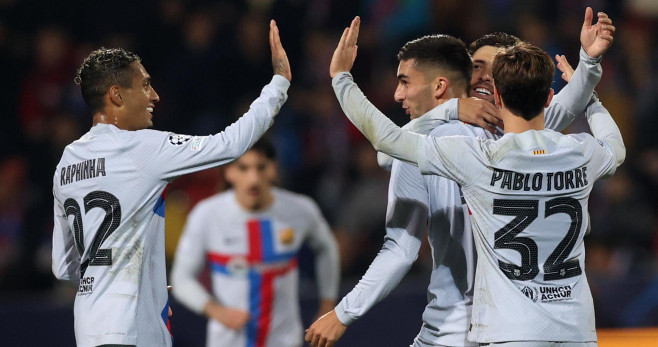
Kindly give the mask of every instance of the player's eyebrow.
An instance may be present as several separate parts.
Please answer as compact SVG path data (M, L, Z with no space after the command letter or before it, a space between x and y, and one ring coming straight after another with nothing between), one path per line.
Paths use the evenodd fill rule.
M482 59L477 59L472 61L474 62L472 63L476 63L485 64L486 62L486 61Z
M403 78L407 78L410 76L403 74L398 74L397 77L398 80L405 79Z

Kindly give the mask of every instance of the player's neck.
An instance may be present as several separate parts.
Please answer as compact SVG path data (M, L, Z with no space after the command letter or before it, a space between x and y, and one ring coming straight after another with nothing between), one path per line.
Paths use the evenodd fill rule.
M254 200L240 194L236 194L236 199L239 205L244 209L250 212L259 212L270 208L274 201L274 196L271 190L268 190L261 198Z
M98 124L110 124L114 125L118 127L118 117L114 115L115 116L107 114L109 113L103 112L96 112L93 116L93 126L94 126Z
M542 109L541 113L530 120L527 120L522 117L516 115L511 112L507 108L503 107L501 110L501 116L503 120L505 133L520 133L524 132L528 130L544 130L545 126L544 121L544 113Z

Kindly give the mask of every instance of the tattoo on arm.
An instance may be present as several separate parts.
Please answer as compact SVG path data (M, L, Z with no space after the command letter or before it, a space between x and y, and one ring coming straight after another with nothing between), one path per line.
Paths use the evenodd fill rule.
M273 69L275 74L284 75L285 77L286 67L285 58L279 58L274 61L273 62Z

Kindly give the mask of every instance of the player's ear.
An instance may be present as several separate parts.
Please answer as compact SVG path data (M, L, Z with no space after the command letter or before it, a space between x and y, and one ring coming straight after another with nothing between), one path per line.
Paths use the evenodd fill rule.
M495 106L502 108L502 98L496 86L494 84L494 96Z
M440 99L444 97L444 96L447 91L450 84L448 80L448 79L443 76L439 76L435 78L434 83L435 87L434 88L434 96L436 99Z
M230 164L226 165L224 171L224 176L226 181L231 184L234 182L236 173L234 172L236 171L234 162Z
M120 88L116 85L114 85L110 87L108 94L109 94L109 98L112 103L117 106L121 106L124 103Z
M549 105L554 95L554 90L551 88L550 87L546 102L544 107L547 108Z

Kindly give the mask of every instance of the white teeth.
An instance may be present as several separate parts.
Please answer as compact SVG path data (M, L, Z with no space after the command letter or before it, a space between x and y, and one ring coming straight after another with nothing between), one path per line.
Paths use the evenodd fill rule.
M147 107L147 111L151 113L153 112L153 107Z
M482 94L486 95L490 95L492 94L489 90L482 88L476 88L475 91Z

